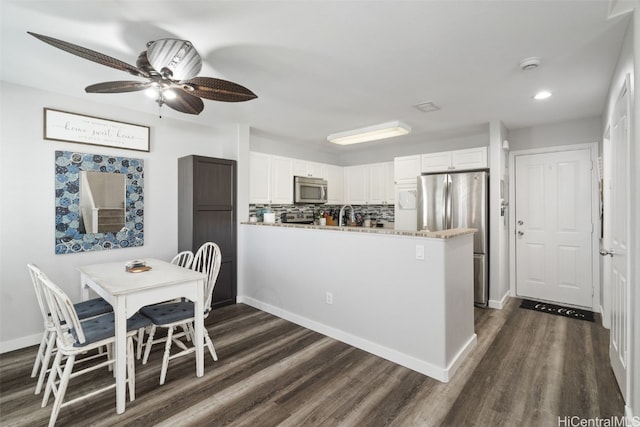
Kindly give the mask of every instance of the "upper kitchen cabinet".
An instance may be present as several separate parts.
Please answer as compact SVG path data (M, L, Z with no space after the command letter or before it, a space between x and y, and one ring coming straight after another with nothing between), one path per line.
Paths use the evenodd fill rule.
M386 162L367 165L368 169L368 197L367 202L370 204L385 204L394 203L395 197L394 174L394 162Z
M313 162L297 159L293 159L293 176L299 176L319 178L326 178L326 165L319 163Z
M262 153L250 152L250 167L249 171L250 175L250 189L249 194L250 203L263 204L267 204L271 203L271 194L270 190L271 186L270 182L271 162L271 156Z
M465 170L480 169L488 168L487 153L487 147L479 147L470 149L443 152L423 154L421 157L421 173Z
M393 179L393 162L378 163L344 167L346 202L354 205L375 204L383 204L394 203L395 195Z
M331 165L324 165L325 169L325 178L327 181L327 191L328 193L327 204L343 204L345 200L344 193L344 172L343 167Z
M369 176L368 174L369 170L367 165L360 165L356 166L349 166L344 168L344 185L346 196L346 202L350 204L355 204L357 205L366 204L368 200L368 180Z
M394 180L396 184L407 183L417 183L417 178L421 173L421 155L411 155L413 156L396 157L394 160Z
M291 204L293 201L293 188L292 159L283 157L269 155L255 152L250 152L250 203L259 204Z

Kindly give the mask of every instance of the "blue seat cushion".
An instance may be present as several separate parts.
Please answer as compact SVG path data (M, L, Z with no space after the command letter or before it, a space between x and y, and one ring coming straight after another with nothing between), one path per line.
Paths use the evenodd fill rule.
M113 312L104 315L81 321L82 329L85 336L85 343L76 342L73 347L80 347L115 336L115 320ZM151 320L147 317L140 313L137 313L127 320L127 331L137 330L152 325ZM75 330L71 329L70 331L76 340L78 340Z
M97 298L85 301L74 304L75 309L79 319L82 320L108 313L112 312L113 310L112 306L106 301L102 298Z
M178 302L166 303L143 307L140 312L149 318L156 325L162 325L174 323L182 320L194 318L194 303L190 301L182 301Z

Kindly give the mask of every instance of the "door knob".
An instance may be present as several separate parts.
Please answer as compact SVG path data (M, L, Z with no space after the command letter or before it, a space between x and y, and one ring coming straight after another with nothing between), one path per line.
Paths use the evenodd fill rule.
M518 236L523 236L524 234L524 232L523 231L519 231L517 232Z
M518 220L517 224L518 222L518 225L523 225L523 221L522 220Z
M615 253L616 252L612 249L610 250L606 250L602 249L604 250L600 250L600 252L599 252L601 256L609 256L613 257Z

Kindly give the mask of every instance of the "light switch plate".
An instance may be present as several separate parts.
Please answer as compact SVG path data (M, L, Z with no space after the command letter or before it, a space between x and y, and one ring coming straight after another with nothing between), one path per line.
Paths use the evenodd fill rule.
M415 256L417 260L424 260L425 258L424 250L424 246L422 245L416 245L416 247Z

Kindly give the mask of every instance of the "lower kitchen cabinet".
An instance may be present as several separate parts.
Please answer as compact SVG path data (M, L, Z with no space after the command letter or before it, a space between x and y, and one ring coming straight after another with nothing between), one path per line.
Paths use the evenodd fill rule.
M195 253L202 244L209 241L216 243L220 247L222 255L221 266L213 294L213 308L235 303L237 294L236 264L237 260L236 201L236 161L198 156L188 156L178 159L178 200L178 251L190 250Z

